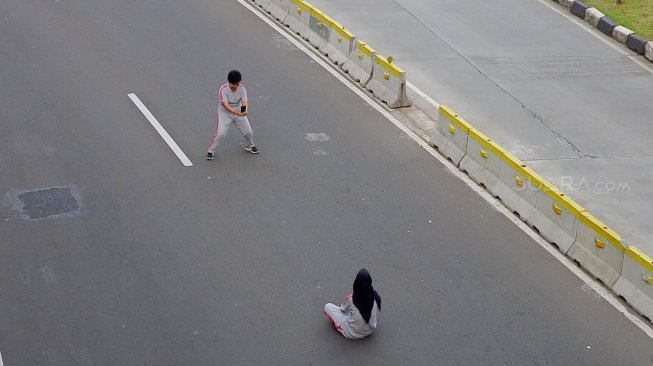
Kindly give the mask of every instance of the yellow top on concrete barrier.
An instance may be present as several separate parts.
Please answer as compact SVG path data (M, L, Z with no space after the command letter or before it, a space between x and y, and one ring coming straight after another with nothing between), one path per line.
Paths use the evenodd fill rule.
M628 246L626 249L625 254L646 269L653 274L653 259L640 250L634 246Z
M296 5L300 8L309 12L310 13L314 8L312 5L302 0L291 0L291 4L292 3Z
M524 162L519 159L506 150L504 150L501 158L512 168L519 174L527 178L531 184L535 184L533 188L540 189L543 178L531 168L526 166Z
M474 128L470 128L468 133L470 137L479 143L482 147L491 151L496 155L500 156L504 154L505 150L499 145L488 137L483 134L479 131Z
M307 2L302 0L297 0L298 2L302 2L306 5L308 6L308 11L322 23L327 26L331 26L334 21L333 19L323 12L318 8Z
M566 208L570 213L579 218L580 218L581 214L585 209L552 184L542 179L541 184L541 190L551 198L552 198L554 202L559 204Z
M358 42L357 49L363 54L369 57L373 57L375 50L366 43L360 40Z
M300 0L291 0L291 2L295 4L299 7L307 11L316 18L323 24L337 31L342 37L348 41L351 41L355 36L344 27L318 8L306 1Z
M612 245L621 251L626 250L622 243L622 239L620 235L608 227L603 223L595 217L586 211L580 215L580 221L591 229L603 238L604 238Z
M445 105L440 105L439 110L440 114L444 115L448 120L458 127L462 129L465 133L469 133L469 130L473 128L468 122L461 117L456 114L455 112Z
M395 65L388 62L386 58L380 55L375 55L375 61L376 63L381 65L387 70L391 73L398 77L402 77L405 73L405 71Z
M338 32L342 37L348 41L352 41L355 37L353 33L352 33L339 23L331 18L331 28L332 28Z

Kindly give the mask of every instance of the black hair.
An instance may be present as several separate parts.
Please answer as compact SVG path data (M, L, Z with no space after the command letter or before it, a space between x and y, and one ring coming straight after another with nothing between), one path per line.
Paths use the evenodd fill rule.
M361 269L356 276L353 286L353 293L352 300L354 304L360 312L366 323L369 323L375 301L380 312L381 308L381 299L377 292L374 289L372 285L372 279L367 269Z
M228 74L228 82L232 84L239 83L242 79L241 73L237 70L231 70Z

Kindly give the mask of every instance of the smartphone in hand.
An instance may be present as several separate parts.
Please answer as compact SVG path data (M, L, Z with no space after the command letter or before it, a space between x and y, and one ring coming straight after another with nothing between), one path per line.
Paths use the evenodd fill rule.
M242 105L241 108L241 113L245 113L247 108L245 105Z

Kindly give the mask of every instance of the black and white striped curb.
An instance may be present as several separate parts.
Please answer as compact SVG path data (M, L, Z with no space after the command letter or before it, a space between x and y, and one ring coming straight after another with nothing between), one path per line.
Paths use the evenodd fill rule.
M551 0L569 9L571 13L583 19L601 32L623 44L635 52L643 56L649 61L653 63L653 42L635 33L631 30L620 25L594 7L590 7L578 0Z

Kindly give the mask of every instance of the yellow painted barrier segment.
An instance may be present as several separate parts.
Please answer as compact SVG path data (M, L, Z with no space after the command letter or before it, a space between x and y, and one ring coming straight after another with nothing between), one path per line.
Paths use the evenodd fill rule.
M607 240L607 242L621 251L625 251L625 248L622 243L622 239L620 235L613 230L608 227L591 214L586 211L581 214L580 222L584 224L595 232L603 238ZM595 239L595 243L597 247L601 248L605 247L605 243L597 237Z
M328 26L333 29L337 31L342 37L348 41L351 41L355 36L343 26L330 17L319 9L308 2L301 0L291 0L292 3L303 9L307 11L320 21L324 25Z
M311 12L311 11L313 8L314 7L310 4L302 0L291 0L291 3L296 5L298 8L298 13L300 9Z
M355 37L353 33L352 33L339 23L334 20L332 20L331 24L331 28L337 31L342 37L348 41L352 41Z
M309 12L322 23L326 25L331 26L333 19L332 19L316 7L309 3L305 1L303 1L308 7L309 5Z
M501 148L502 152L503 152L500 156L505 162L519 174L528 180L532 184L534 189L541 189L541 183L543 180L539 174L529 167L526 166L524 162L517 158L508 151ZM522 186L523 184L519 185Z
M463 129L464 132L467 133L473 128L469 123L455 113L455 112L445 105L440 105L439 112L447 118L451 122L459 128Z
M487 150L491 151L494 155L502 156L505 150L496 143L476 129L471 127L468 132L470 137L482 146L481 152L481 156L487 157ZM485 151L485 155L483 155L482 151Z
M562 211L561 207L557 206L559 205L553 204L552 207L554 211L557 215L561 215Z
M628 246L626 249L625 254L647 270L653 274L653 259L652 259L644 253L634 246ZM644 277L643 280L650 284L653 284L653 279L650 280L651 282ZM650 278L650 275L647 277Z
M362 41L358 41L357 49L358 49L360 53L369 57L373 57L375 50L366 43ZM362 56L358 57L362 59Z
M548 195L548 196L554 200L554 202L562 206L567 210L573 215L580 218L581 214L585 209L551 184L543 180L541 183L541 191ZM561 214L557 211L561 211L560 207L554 205L554 210L557 214Z
M595 241L595 245L597 248L604 249L606 245L605 242L597 237L596 237L594 241Z
M618 234L587 212L577 203L553 186L543 180L536 172L529 168L521 161L476 129L446 106L441 104L440 108L443 113L453 124L462 129L482 146L500 157L532 183L534 183L555 201L562 205L582 222L621 251L626 251L626 254L651 272L653 272L653 260L634 246L624 247ZM291 0L292 3L297 5L299 14L302 8L314 16L323 24L337 31L345 39L350 41L356 37L343 26L309 3L302 0ZM405 71L387 61L382 55L375 55L375 61L397 77L402 77ZM363 41L358 41L357 50L368 57L373 57L375 50ZM595 243L598 248L605 248L605 243L596 236ZM552 209L560 216L562 209L554 203ZM524 186L523 178L516 176L515 181L520 186ZM488 152L482 148L479 152L482 157L487 158ZM649 276L645 280L648 284L653 284L653 277ZM456 126L449 125L449 129L453 135L456 130ZM384 76L387 80L390 76L384 72Z
M376 55L375 58L375 62L378 64L382 66L391 73L398 77L402 77L405 73L406 72L402 69L393 64L392 64L386 60L386 58L380 55Z

